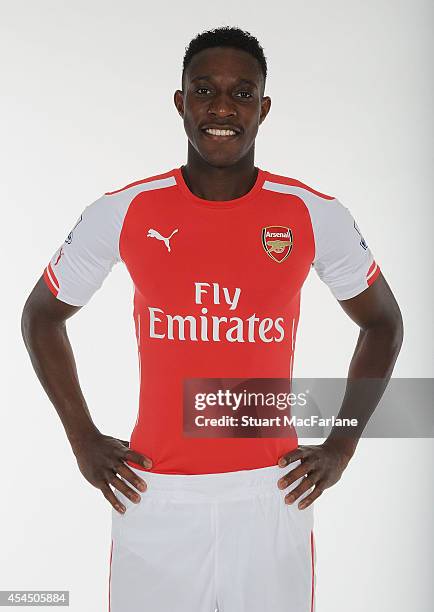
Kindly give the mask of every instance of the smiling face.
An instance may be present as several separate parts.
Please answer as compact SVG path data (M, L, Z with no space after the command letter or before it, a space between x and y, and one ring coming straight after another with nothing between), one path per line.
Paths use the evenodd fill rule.
M252 150L258 129L270 109L271 101L269 97L263 97L264 83L263 75L259 62L251 54L239 49L228 47L215 47L203 50L195 55L185 70L183 84L183 91L177 90L174 97L175 104L179 113L183 118L185 130L190 144L200 156L210 165L224 167L233 165L243 158Z

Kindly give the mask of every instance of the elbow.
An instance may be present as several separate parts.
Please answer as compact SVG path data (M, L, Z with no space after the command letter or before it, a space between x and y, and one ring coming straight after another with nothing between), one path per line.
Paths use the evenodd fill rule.
M403 343L404 335L404 327L402 315L400 311L397 312L399 312L399 316L395 326L394 341L394 346L395 344L397 355L400 351Z
M388 340L389 345L391 352L396 357L399 353L401 349L403 343L404 337L404 327L402 315L400 309L396 304L396 308L392 314L385 323L384 327Z
M404 327L402 315L398 306L395 301L394 308L390 309L365 329L364 332L376 339L377 347L379 347L389 355L392 360L396 359L401 349L404 338Z
M404 337L404 327L402 314L400 309L397 303L395 301L395 307L393 311L392 321L393 325L393 342L397 349L397 353L401 348Z
M35 327L40 320L39 311L37 307L36 301L33 296L33 291L28 297L23 307L21 315L21 333L24 343L28 349L31 342L32 335L34 335Z
M21 334L25 345L28 347L31 333L32 325L32 310L30 302L28 298L23 308L21 316Z

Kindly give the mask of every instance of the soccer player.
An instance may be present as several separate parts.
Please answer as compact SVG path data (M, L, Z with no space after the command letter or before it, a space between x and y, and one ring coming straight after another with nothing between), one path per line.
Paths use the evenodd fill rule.
M112 612L312 612L315 605L315 550L313 528L313 503L325 489L336 483L353 455L362 432L389 381L402 341L402 319L397 303L349 209L334 196L325 194L295 179L254 166L255 138L270 110L271 98L264 95L267 67L264 51L254 36L237 28L222 27L199 34L187 47L183 62L182 89L175 92L174 103L188 137L187 163L108 192L84 208L68 236L53 255L28 298L22 314L22 333L36 373L58 412L84 478L101 491L112 507L112 532L109 600ZM358 419L358 428L343 437L335 427L322 445L299 445L293 431L287 435L254 437L220 431L211 436L191 435L193 419L183 401L184 388L208 390L212 379L291 379L301 288L312 266L348 315L361 329L349 368L346 392L338 417ZM80 386L65 322L90 300L115 264L123 261L134 285L134 318L139 357L140 391L138 417L129 442L102 433L93 422ZM365 378L378 381L368 388L354 384Z

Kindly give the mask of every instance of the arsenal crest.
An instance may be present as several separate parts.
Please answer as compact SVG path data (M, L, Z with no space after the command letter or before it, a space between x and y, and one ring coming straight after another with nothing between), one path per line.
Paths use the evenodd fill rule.
M274 261L281 263L286 259L292 250L293 242L293 236L290 228L282 226L269 226L262 229L262 244L265 251Z

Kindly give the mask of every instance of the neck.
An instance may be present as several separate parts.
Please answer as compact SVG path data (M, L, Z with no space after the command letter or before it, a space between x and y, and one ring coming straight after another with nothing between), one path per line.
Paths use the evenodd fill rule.
M258 172L258 168L254 166L254 151L253 146L249 154L231 166L223 167L213 166L209 164L193 149L194 153L190 153L190 142L189 144L188 160L185 165L181 166L183 177L188 187L193 194L201 198L212 201L223 201L232 200L243 196L250 191L255 183Z

